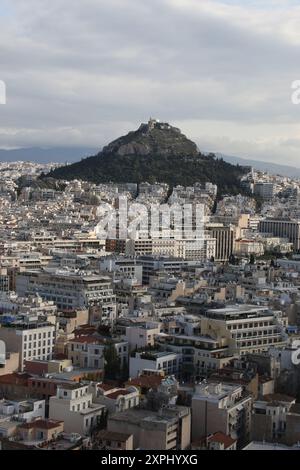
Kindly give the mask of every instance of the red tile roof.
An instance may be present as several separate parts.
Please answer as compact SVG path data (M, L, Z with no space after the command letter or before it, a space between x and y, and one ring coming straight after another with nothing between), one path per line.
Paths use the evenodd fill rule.
M131 385L146 389L157 388L161 383L163 379L163 377L156 375L142 375L142 376L132 379L127 382L127 385Z
M233 445L236 441L236 440L225 434L221 432L217 432L207 438L211 442L216 442L224 444L224 447L225 449Z
M133 392L131 392L127 390L121 389L118 390L109 394L105 395L106 397L112 399L116 399L120 396L124 396L129 394Z
M107 391L112 390L116 388L116 385L104 383L100 383L102 384L99 384L96 386L104 391Z

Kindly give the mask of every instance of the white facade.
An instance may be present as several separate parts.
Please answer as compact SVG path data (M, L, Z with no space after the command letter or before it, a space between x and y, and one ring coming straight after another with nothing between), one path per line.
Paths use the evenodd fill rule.
M125 338L128 343L131 350L138 348L144 348L148 346L154 346L154 342L155 338L160 332L160 323L144 323L146 324L135 325L126 327L126 331Z
M6 349L12 352L18 352L20 355L20 367L23 371L25 360L48 360L52 359L53 349L56 337L56 328L54 325L47 323L37 323L36 325L28 323L30 324L17 325L6 327L0 327L0 339L4 341L6 345Z
M135 378L139 376L145 369L151 370L162 371L167 375L178 375L180 370L182 361L181 354L174 353L160 352L148 352L146 353L135 353L135 357L130 357L129 368L129 374L130 378Z
M101 315L103 320L114 321L116 317L116 299L111 286L111 280L109 277L93 275L91 273L52 269L48 269L43 271L28 271L17 276L16 285L16 290L19 295L23 296L31 293L36 292L44 299L54 301L60 311L73 311L77 309L82 309L93 306L101 308Z
M64 429L66 433L74 432L83 435L88 435L93 428L99 424L105 410L105 406L92 403L92 394L88 392L88 386L83 386L74 384L74 386L70 386L58 387L56 395L49 398L49 418L51 419L64 421Z

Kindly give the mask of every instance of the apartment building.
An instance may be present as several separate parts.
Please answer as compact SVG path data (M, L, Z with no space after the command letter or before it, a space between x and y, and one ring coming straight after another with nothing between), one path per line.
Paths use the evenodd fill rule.
M68 357L74 366L85 368L104 369L104 350L111 345L115 348L120 360L120 366L123 367L128 364L128 342L116 339L117 340L109 340L101 338L97 338L96 336L78 336L68 342Z
M128 343L130 350L145 348L149 346L154 346L156 337L160 332L161 324L157 322L144 322L146 323L139 322L138 324L126 327L126 332L124 338Z
M238 446L248 443L250 438L251 422L251 413L252 399L251 395L244 391L242 386L224 383L210 383L208 384L204 382L196 386L195 392L192 398L192 440L195 441L214 433L221 432L232 437L238 441Z
M141 372L146 369L149 370L163 371L167 375L174 375L178 376L181 370L182 362L182 358L181 354L174 353L170 352L152 351L147 351L142 352L135 352L131 353L129 365L129 375L132 379L138 377Z
M202 237L204 238L192 239L152 238L146 239L128 240L126 243L125 253L130 256L151 255L177 257L186 260L198 260L203 261L215 257L215 239L208 237Z
M103 321L113 322L116 317L116 299L111 286L111 279L108 277L95 275L89 272L72 270L60 270L52 268L36 271L30 271L18 275L16 282L16 291L21 297L33 293L38 293L43 299L50 300L55 302L59 310L66 311L73 311L77 309L84 309L90 307L97 307L101 308L101 317Z
M10 288L10 279L9 274L7 268L0 267L0 292L9 292Z
M276 219L268 218L260 221L258 228L259 232L264 233L272 234L277 237L285 238L289 240L289 242L293 243L294 250L297 251L300 249L300 220L282 219Z
M126 433L133 435L133 449L150 450L185 450L189 448L191 440L191 415L190 408L178 406L168 406L157 412L144 409L131 409L116 414L109 417L107 428L109 431Z
M53 349L56 336L56 326L51 323L38 319L30 321L24 317L24 319L13 320L5 326L3 324L0 328L0 339L5 342L7 351L19 353L20 370L23 371L25 362L27 360L48 360L52 359Z
M254 184L253 191L254 195L255 195L265 200L269 200L273 199L274 195L274 185L273 183L265 182L258 182Z
M140 284L137 280L133 279L124 279L118 281L114 283L114 291L116 296L116 300L118 304L124 304L125 309L127 305L130 309L134 308L135 302L147 295L147 287Z
M233 225L225 226L222 224L215 224L211 223L206 225L206 228L209 232L211 236L215 241L215 254L211 256L213 256L216 262L223 262L228 261L233 252L236 233L236 227L232 226Z
M287 415L294 404L295 406L296 398L276 393L274 394L267 395L262 399L254 402L253 407L251 439L257 441L280 442L284 442L287 426Z
M261 241L244 239L240 239L235 242L235 247L234 254L235 254L239 256L248 256L252 254L253 254L257 256L261 256L263 255L265 250L264 245Z
M219 339L220 343L224 346L228 346L229 350L234 354L259 353L267 350L272 346L283 346L287 340L286 328L288 324L288 319L282 312L273 310L268 307L252 305L228 305L227 307L215 309L208 309L201 318L201 335L209 335Z
M133 259L119 258L115 258L107 257L100 260L100 271L108 272L109 273L113 273L114 280L123 279L136 279L140 285L142 283L142 273L143 269L142 265L138 264L137 260Z
M188 378L193 377L196 379L205 378L211 373L221 369L228 365L233 358L233 356L228 348L228 346L222 347L222 341L208 336L176 334L165 334L157 336L157 344L180 355L182 358L182 364L181 371L183 376Z
M92 394L88 392L88 386L80 384L65 384L67 385L58 386L57 391L55 396L50 397L49 402L49 419L64 421L64 428L66 432L78 433L82 435L89 435L94 428L100 424L105 414L105 405L95 404L92 401Z
M175 275L181 273L183 267L188 265L188 262L181 259L172 257L164 256L156 256L151 255L147 256L139 256L138 261L143 267L143 284L149 284L150 277L161 272L171 275Z

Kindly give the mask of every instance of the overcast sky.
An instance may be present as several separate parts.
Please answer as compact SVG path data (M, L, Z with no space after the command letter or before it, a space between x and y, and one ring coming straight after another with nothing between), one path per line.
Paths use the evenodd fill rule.
M7 105L0 105L0 148L27 146L49 146L54 145L99 147L122 134L133 129L152 116L180 127L184 133L196 141L200 149L300 166L300 107L291 103L291 83L300 78L300 0L81 0L0 0L0 80L5 80L7 87Z

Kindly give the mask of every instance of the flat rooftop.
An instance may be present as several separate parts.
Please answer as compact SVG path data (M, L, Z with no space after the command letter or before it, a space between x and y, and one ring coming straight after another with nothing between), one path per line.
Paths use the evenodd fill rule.
M289 447L283 444L276 443L262 442L256 442L254 441L250 443L245 447L241 450L272 450L270 451L277 450L300 450L300 447L297 446Z
M139 424L141 421L150 416L155 416L156 412L148 410L133 408L134 409L129 409L122 412L117 413L108 418L110 420L126 422L132 424Z
M223 319L230 319L232 320L242 318L251 318L272 317L274 314L271 309L267 306L247 305L231 305L222 308L208 309L204 315L210 318Z

